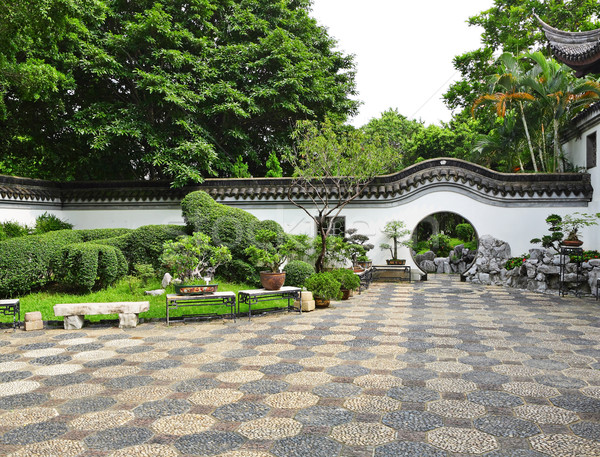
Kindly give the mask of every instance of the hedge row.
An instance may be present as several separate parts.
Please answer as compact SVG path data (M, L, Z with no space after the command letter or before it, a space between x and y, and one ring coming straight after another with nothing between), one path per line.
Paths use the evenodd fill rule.
M96 288L107 287L126 275L128 270L128 264L123 254L119 249L112 246L96 244L88 242L71 244L63 248L60 257L53 263L54 279L61 283L81 292L87 293Z
M59 260L63 248L70 244L82 241L82 235L79 231L67 230L60 230L41 235L35 235L10 239L0 242L0 297L10 297L26 293L39 288L48 283L52 277L51 265Z
M184 234L184 227L171 225L153 225L134 229L113 229L67 230L55 231L44 234L10 239L0 242L0 298L12 298L40 288L52 281L58 281L83 292L110 284L127 273L127 263L131 269L135 263L150 263L156 268L160 267L159 259L164 242Z

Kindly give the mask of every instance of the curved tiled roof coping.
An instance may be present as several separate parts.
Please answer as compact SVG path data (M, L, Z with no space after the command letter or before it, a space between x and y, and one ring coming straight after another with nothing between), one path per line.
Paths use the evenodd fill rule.
M564 63L575 70L577 77L582 77L589 73L594 73L600 71L600 29L580 32L570 32L557 29L547 24L536 15L534 15L540 24L548 40L550 49L557 60Z
M587 202L591 201L593 191L589 174L573 173L554 174L500 173L466 161L450 158L439 158L421 162L396 173L377 177L366 188L358 201L391 201L412 198L418 193L427 190L435 190L441 186L465 193L481 200L515 202L554 201ZM195 190L204 190L217 200L224 201L255 202L286 201L288 190L299 200L309 199L310 195L306 188L292 178L212 178L199 185L173 189L168 182L148 181L71 182L61 183L31 179L0 176L0 196L2 200L52 202L72 206L100 203L113 204L135 202L162 204L176 204L188 193Z

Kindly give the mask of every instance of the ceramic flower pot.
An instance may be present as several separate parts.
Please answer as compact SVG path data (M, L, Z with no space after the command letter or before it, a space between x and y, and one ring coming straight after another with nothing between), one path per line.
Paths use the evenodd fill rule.
M283 285L285 281L286 274L285 272L277 273L262 271L260 274L260 278L261 284L265 290L279 290Z

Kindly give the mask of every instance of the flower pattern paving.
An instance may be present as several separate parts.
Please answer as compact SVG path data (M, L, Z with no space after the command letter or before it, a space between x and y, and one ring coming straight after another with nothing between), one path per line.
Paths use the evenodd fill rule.
M451 457L465 454L493 457L600 456L600 330L595 303L586 298L543 296L531 292L461 284L451 276L431 275L429 281L409 284L375 284L355 298L311 313L267 315L225 323L217 321L188 324L145 323L127 332L100 324L76 332L54 329L32 332L5 330L0 331L0 456L29 457L56 455L67 457L170 457L181 456L258 457L400 456Z

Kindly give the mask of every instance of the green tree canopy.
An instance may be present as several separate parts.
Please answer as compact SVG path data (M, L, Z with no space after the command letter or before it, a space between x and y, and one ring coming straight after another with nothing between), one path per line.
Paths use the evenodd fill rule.
M496 73L497 63L495 57L504 52L518 54L529 51L540 51L547 55L547 41L533 13L537 14L546 22L556 28L569 31L582 31L600 28L600 5L597 0L572 0L567 2L563 0L495 0L492 7L468 19L468 25L483 27L481 38L482 47L455 57L454 65L461 75L461 79L452 85L444 95L445 102L451 110L469 109L477 98L486 92L485 76Z
M334 50L335 40L309 16L311 0L285 0L274 2L251 0L172 0L162 3L152 0L6 0L0 11L0 137L0 173L59 179L127 179L168 178L177 186L212 175L231 176L244 162L253 176L263 175L271 151L280 157L291 150L291 133L299 119L323 120L327 116L341 121L356 111L358 103L348 98L355 93L353 57Z

